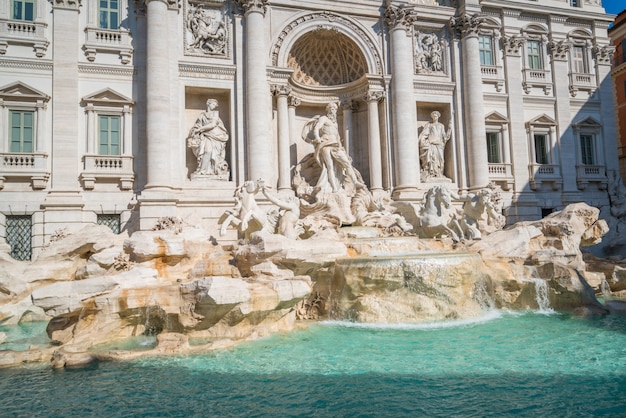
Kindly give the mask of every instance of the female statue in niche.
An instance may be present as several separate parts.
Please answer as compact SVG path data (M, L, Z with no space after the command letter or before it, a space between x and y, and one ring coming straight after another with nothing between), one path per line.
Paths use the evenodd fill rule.
M452 134L451 125L446 132L444 125L438 121L441 115L437 110L431 113L432 122L426 123L418 137L420 153L420 160L422 171L422 179L435 178L440 178L444 177L443 173L444 165L444 155L445 147Z
M217 99L208 99L206 103L207 110L200 115L191 129L187 139L187 144L197 158L198 166L194 173L196 175L202 175L215 176L226 179L228 176L228 164L225 159L225 152L226 146L229 136L223 123L219 116Z

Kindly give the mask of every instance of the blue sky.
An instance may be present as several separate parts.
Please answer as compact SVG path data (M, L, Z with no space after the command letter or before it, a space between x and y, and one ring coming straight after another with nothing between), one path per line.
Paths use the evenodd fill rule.
M613 14L617 14L623 10L626 9L626 0L602 0L602 3L607 13Z

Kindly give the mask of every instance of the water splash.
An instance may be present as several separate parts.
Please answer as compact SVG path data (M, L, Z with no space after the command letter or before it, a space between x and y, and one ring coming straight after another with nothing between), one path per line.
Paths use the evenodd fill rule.
M612 291L611 291L609 283L604 278L601 283L600 288L601 291L605 301L613 299L612 298Z
M488 290L486 281L480 281L475 283L474 287L473 298L479 305L483 311L491 311L496 309L495 303Z
M530 279L534 282L535 290L535 296L538 307L538 313L551 314L555 312L552 308L550 303L548 286L546 281L541 279Z

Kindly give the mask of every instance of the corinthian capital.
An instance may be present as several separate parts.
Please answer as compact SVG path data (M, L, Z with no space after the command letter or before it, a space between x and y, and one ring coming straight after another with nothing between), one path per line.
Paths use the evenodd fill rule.
M382 100L385 96L385 92L384 91L370 90L363 96L363 100L367 102L374 101L378 102L378 101Z
M564 40L558 41L552 40L548 42L548 48L550 52L551 56L553 60L563 61L567 60L567 55L571 48L571 43Z
M481 27L485 20L485 17L477 14L471 16L466 13L462 14L462 15L450 18L450 27L455 31L462 37L477 35Z
M389 1L385 10L384 15L385 21L390 28L398 28L406 30L411 30L417 17L414 9L406 7L393 6Z
M504 36L502 39L503 48L506 55L519 56L522 47L525 41L524 38L517 36Z
M139 14L145 14L146 7L152 2L159 1L167 5L168 8L171 9L176 10L180 8L180 0L135 0L136 8Z
M78 9L82 4L81 5L81 0L51 0L53 8Z
M283 84L275 84L271 86L271 91L273 95L278 96L287 96L291 93L292 89L290 86Z
M238 7L244 15L250 12L261 12L264 16L269 5L269 0L233 0L234 5Z
M608 45L602 46L598 45L594 45L592 51L596 60L597 64L604 65L611 65L614 55L615 51L615 47Z

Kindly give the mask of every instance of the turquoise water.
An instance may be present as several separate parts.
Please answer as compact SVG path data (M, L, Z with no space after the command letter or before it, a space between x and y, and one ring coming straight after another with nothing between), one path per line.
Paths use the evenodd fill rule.
M34 366L0 370L0 391L3 401L0 416L174 416L313 416L318 417L355 416L498 416L626 416L626 317L609 317L585 319L562 314L517 314L493 312L481 320L420 325L366 326L340 322L316 324L307 329L240 345L234 348L203 355L144 359L132 362L104 363L86 369L58 370Z

